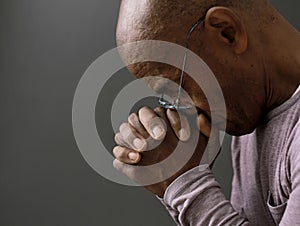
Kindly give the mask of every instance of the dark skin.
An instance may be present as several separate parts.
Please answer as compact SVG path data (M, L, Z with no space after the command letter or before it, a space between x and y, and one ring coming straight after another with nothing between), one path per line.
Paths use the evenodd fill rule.
M189 126L187 121L184 121L187 117L181 116L184 122L181 124L177 111L166 110L162 108L157 108L153 110L147 107L143 107L140 111L129 116L129 122L121 125L120 132L115 136L116 143L120 145L114 148L113 152L117 159L114 162L114 167L124 173L134 181L142 184L148 182L149 177L157 181L161 182L145 186L146 189L159 196L163 197L164 192L170 183L183 173L198 165L201 159L208 142L209 137L211 136L215 139L212 143L216 145L214 145L208 148L208 151L212 149L218 150L217 134L215 129L212 133L211 127L209 122L203 114L198 115L196 121L195 125L198 124L198 127L193 125ZM154 172L147 169L137 170L132 168L131 165L137 165L142 166L155 164L160 162L169 157L178 144L180 141L182 145L178 158L180 159L182 155L189 155L192 157L181 168L170 177L166 179L162 179L168 171L165 166L158 164ZM151 131L152 126L146 123L156 121L155 126L163 127L161 136L155 136ZM147 141L152 142L148 139L161 141L158 147L148 149ZM179 163L175 160L171 161L167 167L172 170ZM137 138L142 141L142 145L137 148L135 140ZM178 132L183 128L188 132L187 136L182 136L182 132ZM190 140L199 139L196 146L189 149L194 143ZM201 126L201 133L194 132ZM138 154L136 156L132 155L134 153ZM155 121L159 118L161 120ZM132 152L134 150L137 152Z
M300 81L300 37L298 32L267 3L257 7L261 9L254 17L242 9L226 7L212 7L207 11L204 23L198 27L192 37L190 49L202 58L214 73L222 89L227 107L227 123L226 132L232 135L243 135L252 132L261 122L262 117L268 112L280 105L289 98L299 85ZM117 33L118 45L134 41L149 39L163 40L176 43L184 46L187 32L200 16L201 10L196 14L195 9L200 2L192 3L181 2L181 14L173 15L170 9L168 14L164 14L164 4L168 1L151 1L123 0L121 7ZM217 112L218 104L209 107L200 87L187 75L185 89L193 100L197 108L204 112L197 117L197 123L206 126L202 126L201 144L197 150L198 154L181 170L167 180L152 186L149 190L162 197L167 186L181 174L194 167L200 162L208 137L212 135L206 131L218 130L209 124L210 112ZM144 145L142 149L136 149L129 145L134 139L126 140L124 135L122 139L116 139L118 146L113 150L116 157L114 165L128 176L132 177L124 169L140 162L147 163L147 158L138 153L147 149L147 143L144 136L140 136ZM178 83L178 70L166 65L159 65L155 63L149 62L147 63L131 65L128 69L139 78L152 75L162 75ZM139 112L129 124L134 128L139 127L133 134L142 134L142 130L149 132L143 135L154 137L149 127L150 123L146 123L157 117L163 118L165 122L178 120L177 116L165 117L166 113L150 110L145 113ZM180 127L174 128L172 125L166 129L174 131L173 138L164 131L156 140L163 140L171 146L178 141ZM166 148L159 146L153 154L161 156ZM122 57L133 57L136 55L127 50ZM133 160L129 158L129 153L137 157ZM158 161L164 157L155 157ZM290 41L285 41L288 36Z

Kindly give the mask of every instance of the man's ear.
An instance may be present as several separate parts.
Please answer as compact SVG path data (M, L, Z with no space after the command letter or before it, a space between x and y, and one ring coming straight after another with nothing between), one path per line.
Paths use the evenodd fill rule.
M228 45L233 47L235 54L241 54L247 49L248 41L246 29L244 24L240 17L230 9L225 7L212 7L207 13L205 23L205 27L216 35L217 39L222 42Z

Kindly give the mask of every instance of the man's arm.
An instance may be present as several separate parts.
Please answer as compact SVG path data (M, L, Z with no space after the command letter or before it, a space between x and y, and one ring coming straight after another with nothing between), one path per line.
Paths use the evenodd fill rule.
M240 216L233 208L230 202L225 197L220 188L220 186L208 166L203 165L190 170L176 179L167 189L164 196L161 200L174 220L179 225L250 225L248 221Z
M162 182L146 186L145 187L152 192L162 198L161 200L175 221L180 225L249 225L249 222L241 217L233 208L230 202L226 199L208 166L208 164L199 166L204 150L207 144L207 137L200 135L199 144L195 152L199 152L178 172L173 176ZM119 133L116 137L116 142L120 145L114 149L114 153L117 159L114 164L116 168L138 183L152 176L159 176L156 174L152 175L151 172L135 169L133 165L142 163L149 163L154 164L153 159L159 161L169 156L173 149L177 144L178 140L177 136L181 133L171 131L180 129L179 126L174 124L176 120L171 118L172 114L165 114L165 110L156 110L155 115L148 107L138 113L139 122L130 122L125 129L123 125ZM148 144L149 138L154 137L149 125L151 120L155 121L155 125L167 129L160 138L164 141L157 147L150 151L146 151ZM202 119L200 128L209 136L211 131L208 127L208 122ZM141 149L134 148L134 140L137 138L142 139L144 144ZM129 153L135 153L141 156L135 160L128 160ZM165 127L161 124L157 117L163 119L165 123ZM157 172L164 174L164 167ZM182 150L184 155L186 150ZM146 113L144 117L142 113Z

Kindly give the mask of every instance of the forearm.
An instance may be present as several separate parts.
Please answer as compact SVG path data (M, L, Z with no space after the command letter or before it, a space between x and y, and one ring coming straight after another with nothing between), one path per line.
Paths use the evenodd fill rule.
M217 225L250 225L248 221L242 218L233 208L230 202L226 199L212 173L209 169L202 169L198 167L185 173L175 180L168 188L165 193L163 201L171 215L178 225Z

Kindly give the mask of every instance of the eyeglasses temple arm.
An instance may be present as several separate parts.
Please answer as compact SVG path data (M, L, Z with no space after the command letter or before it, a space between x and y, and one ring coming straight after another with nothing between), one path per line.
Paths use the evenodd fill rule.
M192 34L198 25L202 23L204 21L205 17L205 16L201 18L192 26L192 27L189 31L187 38L186 46L185 51L183 62L181 73L180 82L180 84L178 88L178 95L176 100L174 104L178 109L179 107L180 101L180 97L182 92L184 81L184 73L186 68L187 54L189 47L189 42Z

